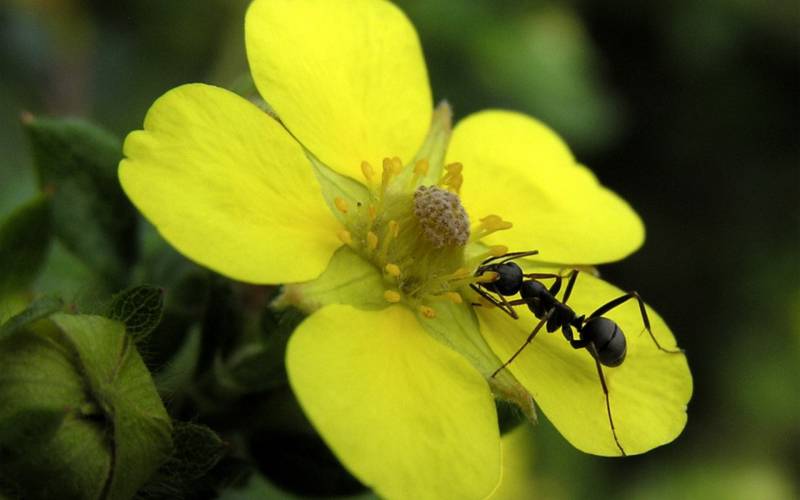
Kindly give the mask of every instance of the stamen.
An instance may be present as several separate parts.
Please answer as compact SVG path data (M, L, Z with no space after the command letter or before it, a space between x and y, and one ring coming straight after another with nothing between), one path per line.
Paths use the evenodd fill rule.
M402 160L398 157L396 156L392 158L392 167L393 165L394 174L397 174L401 172L403 168Z
M390 303L397 303L401 301L402 297L400 293L394 290L386 290L383 295L385 300Z
M462 304L463 300L460 294L452 291L448 291L438 295L428 296L436 300L443 301L448 301L454 304Z
M479 283L488 283L496 281L500 275L496 272L492 271L488 271L475 278L474 282Z
M463 164L459 162L455 162L445 166L445 170L451 175L456 175L461 174L461 173L463 169Z
M423 176L427 174L429 167L429 163L427 159L421 159L416 162L414 169L415 176Z
M399 232L399 224L394 220L390 220L387 225L386 234L385 234L380 246L379 259L380 262L384 262L386 258L390 244L397 236Z
M337 209L344 214L347 214L348 210L348 205L346 201L342 198L341 197L337 197L334 199L334 203Z
M508 247L504 245L496 245L488 248L488 250L480 254L471 257L469 261L472 267L477 267L479 263L490 257L498 257L504 255L508 253Z
M511 222L503 220L500 216L492 214L480 219L480 223L472 230L472 235L469 241L477 241L497 231L510 229L513 225Z
M508 253L508 247L504 245L496 245L490 247L487 253L487 256L498 257L504 255Z
M402 161L397 157L392 158L384 158L383 163L383 167L381 189L381 193L384 195L392 178L402 170Z
M351 233L349 231L345 230L340 230L337 234L337 235L341 241L345 244L349 246L352 246L353 242Z
M420 306L419 307L419 312L425 317L429 319L432 319L436 317L436 311L432 308L428 306L422 305Z
M372 166L366 161L362 161L361 166L361 171L368 183L372 182L374 178L374 170Z
M370 231L367 234L367 248L371 251L375 250L377 248L378 242L378 237L374 232Z
M429 164L428 160L423 158L417 161L414 167L413 176L409 179L408 188L415 186L421 177L424 177L427 173L429 168Z
M400 276L401 272L400 267L395 264L391 263L387 263L384 269L385 269L386 273L395 278Z

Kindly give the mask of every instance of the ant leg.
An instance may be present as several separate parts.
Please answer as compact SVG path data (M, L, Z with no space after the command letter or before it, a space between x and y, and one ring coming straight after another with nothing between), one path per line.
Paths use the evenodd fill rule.
M683 353L684 349L667 349L661 346L652 332L649 319L647 315L644 302L637 292L632 291L605 304L592 313L588 319L590 319L602 316L606 313L633 298L637 300L644 326L649 335L659 350L667 353L676 354Z
M533 251L515 252L505 254L503 259L500 264L508 262L508 261L529 256L536 255L539 253L538 250L531 250Z
M600 362L598 360L597 356L593 354L593 359L594 359L604 395L608 418L614 440L623 457L627 455L619 441L614 424L610 407L609 392L601 366ZM593 350L595 354L597 353L593 346L590 345L586 347Z
M502 302L499 301L484 290L479 286L473 283L469 285L473 290L487 300L514 319L518 319L518 315L513 309L507 300L501 294Z
M578 275L580 270L574 269L570 273L568 283L562 300L562 304L566 304L571 294Z
M620 451L623 456L627 456L618 439L612 417L609 398L609 393L601 365L598 359L597 350L591 342L586 340L575 340L571 329L568 324L564 326L564 335L569 342L572 348L577 349L585 348L590 351L595 362L599 378L604 395L608 418L609 422L615 442Z
M508 253L498 256L490 257L484 260L481 264L481 266L484 266L499 259L503 260L497 264L502 264L515 259L538 254L538 250L531 250L533 251L517 252Z
M491 378L493 378L501 371L509 365L522 351L528 344L530 344L538 332L541 328L547 321L552 315L555 310L556 309L552 309L549 313L540 320L526 340L518 350L500 367L492 373Z

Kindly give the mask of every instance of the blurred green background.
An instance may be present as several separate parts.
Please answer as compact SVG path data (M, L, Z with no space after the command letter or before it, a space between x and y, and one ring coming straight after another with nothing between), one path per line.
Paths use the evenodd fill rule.
M581 162L593 168L601 181L632 203L646 223L647 244L631 258L600 269L605 278L623 288L636 290L666 318L689 357L695 385L686 430L674 443L641 456L618 460L584 455L567 444L543 418L533 433L530 496L546 498L797 498L800 473L800 81L800 8L796 2L732 0L654 2L606 1L398 1L415 24L423 43L435 99L449 99L457 119L485 107L500 107L523 111L547 122L566 139ZM163 92L182 83L199 81L232 87L247 73L242 24L246 0L5 1L0 8L0 216L32 197L37 188L19 112L87 117L121 136L140 126L148 106ZM70 299L92 293L91 272L56 244L39 284L40 290L57 292ZM282 497L296 486L275 456L254 451L258 436L251 438L250 454L260 471L284 488L284 493L263 482L227 495L237 498L260 493ZM173 409L209 424L223 435L241 423L205 410L197 401L187 407L173 401ZM260 297L234 289L233 297L259 304ZM330 493L352 493L352 487L332 481ZM151 359L177 348L152 345ZM255 401L267 406L275 390ZM296 446L271 439L265 446ZM162 277L173 267L162 262Z

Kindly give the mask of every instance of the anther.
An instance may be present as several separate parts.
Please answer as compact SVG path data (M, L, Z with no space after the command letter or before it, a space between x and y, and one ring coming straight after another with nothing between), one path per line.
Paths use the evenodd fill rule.
M352 240L352 236L350 232L346 230L340 230L337 234L337 235L341 241L345 244L349 246L351 246L353 242Z
M421 159L416 162L414 169L414 174L421 177L427 174L429 167L429 163L427 159Z
M450 291L452 292L446 292L446 294L448 298L451 302L455 304L459 304L463 303L463 299L461 295L457 292L456 292Z
M337 209L344 214L347 214L348 210L348 205L346 201L342 198L341 197L337 197L334 199L334 203Z
M473 230L470 241L477 241L497 231L510 229L513 225L511 222L503 220L500 216L492 214L480 219L480 221Z
M450 174L452 175L456 175L461 174L461 173L463 169L463 164L459 162L455 162L445 166L445 170Z
M428 306L422 305L420 306L419 307L419 311L425 318L432 319L436 317L436 311L432 308Z
M366 238L367 240L367 248L371 251L376 249L378 244L378 237L374 232L370 231L369 231Z
M401 301L402 297L399 292L398 292L394 290L386 290L383 295L385 300L390 303L397 303Z
M398 157L396 156L392 158L392 162L393 172L395 174L397 174L401 172L403 168L402 160Z
M402 162L397 156L392 158L384 158L383 163L382 181L381 188L382 193L386 193L385 192L392 178L402 170Z
M408 188L415 186L421 177L423 177L427 174L429 167L429 163L427 159L424 158L417 161L414 166L413 172L413 176L409 180L408 184Z
M374 175L374 170L372 166L366 161L362 161L361 166L361 170L363 175L368 182L372 182Z
M497 257L508 254L508 247L504 245L494 245L496 246L491 246L487 252L488 256Z
M445 292L441 294L427 297L432 297L438 300L448 301L454 304L462 304L463 300L460 294L456 292L451 291Z
M399 225L396 220L391 220L388 222L388 226L389 234L390 234L392 238L397 237L397 236L399 232Z
M391 263L387 263L384 269L385 269L386 273L395 278L400 276L401 272L400 267L395 264Z
M499 276L498 272L490 271L486 271L474 280L474 282L479 283L489 283L497 280Z

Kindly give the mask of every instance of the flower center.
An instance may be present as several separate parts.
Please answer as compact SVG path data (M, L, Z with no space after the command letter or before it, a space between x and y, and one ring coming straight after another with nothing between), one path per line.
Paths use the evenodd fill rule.
M469 220L457 194L434 186L420 186L414 192L414 213L421 226L423 235L434 248L440 249L446 246L453 247L463 247L469 239Z
M426 317L436 317L435 305L437 301L463 302L459 289L470 282L491 279L491 275L475 278L465 264L464 250L466 245L496 231L508 228L512 225L494 214L484 218L471 228L469 218L458 196L463 180L461 163L453 163L445 166L443 175L435 185L420 185L428 170L428 160L418 160L412 168L404 167L397 157L384 159L382 173L379 180L370 163L363 162L361 167L368 189L369 199L358 201L354 211L342 197L334 200L336 208L344 215L346 229L340 231L338 238L382 271L386 285L383 298L389 302L405 302ZM500 255L506 251L506 247L492 247L487 254ZM484 259L487 253L474 258Z

